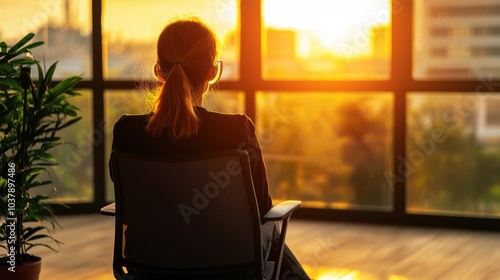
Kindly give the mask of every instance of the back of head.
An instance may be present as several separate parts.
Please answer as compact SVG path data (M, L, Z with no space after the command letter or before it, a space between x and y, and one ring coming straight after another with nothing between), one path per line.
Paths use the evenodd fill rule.
M198 132L199 122L194 107L201 104L203 96L207 89L207 82L214 70L218 47L216 35L212 29L198 18L191 17L176 20L169 23L160 34L157 44L157 62L155 66L155 74L164 83L154 105L153 114L147 127L148 131L154 135L159 135L164 129L168 129L171 137L178 139L194 135Z

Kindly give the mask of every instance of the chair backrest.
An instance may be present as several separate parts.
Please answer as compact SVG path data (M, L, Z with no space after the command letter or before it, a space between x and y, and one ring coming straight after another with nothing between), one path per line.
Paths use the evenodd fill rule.
M196 155L178 156L160 156L129 154L118 151L112 151L110 164L115 188L116 218L114 259L115 270L123 266L164 273L214 273L235 268L253 268L258 275L262 270L262 253L260 243L260 220L250 170L248 153L241 150L230 150Z

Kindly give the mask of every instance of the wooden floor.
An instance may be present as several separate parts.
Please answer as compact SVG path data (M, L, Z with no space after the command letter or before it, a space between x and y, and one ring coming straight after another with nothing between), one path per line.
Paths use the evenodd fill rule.
M363 280L380 279L400 280L413 279L500 279L500 233L418 228L406 228L357 224L292 220L286 241L296 256L304 265L311 277L318 280L335 279ZM33 253L43 256L41 280L114 280L111 271L113 228L114 218L96 215L83 215L81 216L63 216L60 220L64 228L58 230L57 237L66 244L60 247L59 253L54 253L42 248L37 248Z

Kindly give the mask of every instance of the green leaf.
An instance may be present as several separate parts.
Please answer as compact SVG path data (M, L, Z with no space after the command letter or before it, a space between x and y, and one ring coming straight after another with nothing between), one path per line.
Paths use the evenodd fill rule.
M81 120L82 118L83 117L79 117L75 118L67 122L58 128L58 130L60 130L69 126Z
M53 74L54 74L56 67L58 62L56 62L52 64L47 71L45 77L45 82L47 85L51 83Z
M27 240L34 234L41 230L45 230L47 228L44 226L39 226L35 227L28 227L23 230L23 237Z
M32 176L37 175L47 170L44 168L32 168L27 171L26 176Z
M82 78L81 76L75 76L66 79L60 82L55 86L53 87L51 91L53 94L57 94L64 93L71 89L72 88L79 82L83 79Z
M60 145L62 143L55 143L43 141L39 141L43 143L42 144L41 150L47 150L51 149Z
M49 89L50 95L50 96L47 100L47 102L49 102L52 104L58 104L58 105L63 103L64 100L65 102L66 97L63 93L65 92L59 92L61 93L54 92L50 90Z
M27 246L26 251L28 251L34 247L39 247L37 246L45 247L55 252L59 252L58 251L49 245L41 243L37 244L26 243ZM56 240L52 240L55 241L58 245L61 244L65 244Z
M48 153L42 152L40 150L40 153L39 151L35 157L35 159L41 159L51 162L55 162L56 160L54 156Z
M24 37L17 43L9 49L8 53L13 53L20 49L23 46L32 39L34 38L35 34L33 33L29 33Z
M12 65L6 63L2 63L1 65L0 63L0 69L1 73L4 73L4 75L9 76L13 74L13 73L17 73L17 72L13 66L12 68Z
M36 63L37 62L33 59L28 57L29 58L19 58L10 60L10 64L13 65L31 65Z
M45 234L41 234L39 235L35 235L29 238L25 239L25 241L31 241L39 239L48 238L53 239L53 237L49 235Z
M32 49L44 44L44 42L42 41L38 41L40 42L35 42L30 44L26 46L21 49L18 50L17 53L26 53L30 52L30 49Z
M32 182L30 188L33 188L47 185L52 184L52 181L48 180L44 181L40 181Z
M55 145L56 146L60 144L60 142L57 142L61 140L61 138L60 137L56 137L49 136L45 137L41 137L37 138L32 142L37 143L50 143ZM50 130L47 130L43 133L47 132L50 132Z
M0 79L0 85L4 85L14 90L22 91L24 90L19 83L19 82L13 79Z
M42 99L45 93L47 84L45 84L44 73L41 67L40 63L36 63L39 79L39 80L37 88L38 98L41 99Z
M66 93L67 95L72 96L81 96L81 93L77 91L73 90L68 90Z
M7 63L13 58L22 54L30 52L30 48L34 48L39 46L43 44L43 42L37 42L30 44L26 46L24 45L28 42L34 37L34 33L30 33L27 35L13 46L9 49L7 51L0 59L0 63Z
M77 112L73 110L66 108L63 113L71 117L75 117L77 116Z
M35 135L41 135L45 133L49 127L50 127L51 123L45 123L47 124L42 124L32 133Z

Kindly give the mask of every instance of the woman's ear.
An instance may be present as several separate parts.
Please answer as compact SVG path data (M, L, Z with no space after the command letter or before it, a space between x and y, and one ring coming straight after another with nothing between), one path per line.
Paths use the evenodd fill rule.
M165 82L166 78L163 76L163 72L162 72L159 64L157 63L156 62L154 66L154 70L153 70L155 75L160 81Z

